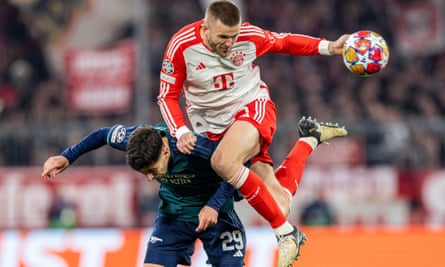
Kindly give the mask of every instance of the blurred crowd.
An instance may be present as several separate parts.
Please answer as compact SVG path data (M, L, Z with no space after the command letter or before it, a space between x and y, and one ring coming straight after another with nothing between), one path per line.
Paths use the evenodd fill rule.
M390 164L406 169L413 168L436 168L445 166L444 146L445 118L445 75L445 46L437 48L431 53L403 53L398 49L398 31L401 9L424 4L429 1L407 1L385 0L366 1L344 0L302 0L284 1L244 0L243 13L246 21L279 32L292 32L324 37L333 40L343 34L362 29L370 29L383 35L390 47L390 62L386 69L374 77L362 78L351 73L344 67L340 57L295 57L280 55L267 55L259 60L264 79L269 85L278 110L278 134L271 152L275 158L281 159L296 138L296 122L301 115L311 115L322 121L336 121L347 126L350 131L352 140L360 140L364 147L365 155L363 165ZM48 155L57 153L90 130L116 123L135 123L135 109L119 115L87 116L70 113L67 104L67 94L63 76L53 74L46 60L46 51L41 42L42 38L33 32L33 22L26 19L17 7L6 0L0 0L0 17L4 23L0 23L0 166L40 165ZM148 51L150 58L147 75L150 82L147 89L151 92L146 104L150 109L150 123L158 122L160 118L156 105L157 85L162 56L167 42L171 35L183 25L203 17L202 1L176 1L146 0L149 5L148 26ZM120 154L103 153L98 157L81 159L79 164L120 164L124 161ZM128 38L134 36L134 27L129 25L120 38ZM441 22L445 12L435 10ZM40 4L60 1L42 1L35 1ZM83 1L66 1L76 3Z

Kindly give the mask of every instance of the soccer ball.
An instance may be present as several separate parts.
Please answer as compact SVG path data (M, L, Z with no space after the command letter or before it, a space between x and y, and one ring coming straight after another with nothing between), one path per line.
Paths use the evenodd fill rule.
M375 74L382 70L387 65L389 58L389 51L388 46L384 38L378 33L368 30L362 30L351 34L344 44L342 54L344 63L349 71L360 76L367 77Z

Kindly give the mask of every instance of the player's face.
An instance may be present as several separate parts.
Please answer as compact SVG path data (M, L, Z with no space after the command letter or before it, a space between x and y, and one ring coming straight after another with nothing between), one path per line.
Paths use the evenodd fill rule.
M216 20L215 22L210 25L205 25L203 29L203 35L204 41L209 48L223 58L227 57L231 54L232 48L236 41L238 37L240 30L240 25L232 26L228 26L223 24L220 20Z
M164 147L158 160L152 164L138 171L141 173L146 177L148 181L152 181L152 180L161 178L166 175L167 171L170 154L169 151L168 146Z

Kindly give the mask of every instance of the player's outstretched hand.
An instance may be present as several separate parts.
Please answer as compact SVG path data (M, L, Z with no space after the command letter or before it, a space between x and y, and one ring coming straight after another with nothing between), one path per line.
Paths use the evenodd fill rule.
M43 165L43 169L41 175L43 177L48 178L46 179L53 178L58 174L65 170L69 166L69 162L68 159L63 156L57 155L59 156L52 156L47 159Z
M345 34L341 36L336 40L330 42L329 45L328 49L330 54L333 55L341 55L343 47L347 39L349 38L350 34Z
M199 218L199 224L197 228L194 230L197 232L204 231L209 227L216 224L217 223L218 213L216 210L208 206L204 206L201 210L198 216Z

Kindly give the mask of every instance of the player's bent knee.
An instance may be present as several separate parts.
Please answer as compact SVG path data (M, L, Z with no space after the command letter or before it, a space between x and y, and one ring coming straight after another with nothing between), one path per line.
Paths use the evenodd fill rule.
M228 165L228 164L221 153L216 152L212 155L211 159L210 164L211 162L211 166L217 173L224 172L224 165Z
M231 158L224 154L215 152L211 158L211 167L214 169L216 173L224 178L225 178L229 179L237 169L239 164Z

